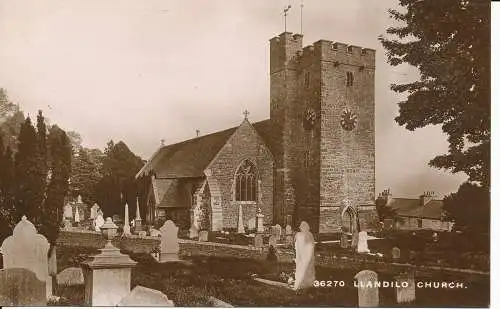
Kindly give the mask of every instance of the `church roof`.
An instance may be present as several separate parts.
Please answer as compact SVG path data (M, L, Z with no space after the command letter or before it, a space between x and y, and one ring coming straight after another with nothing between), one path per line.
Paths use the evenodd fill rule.
M137 174L136 177L140 177L151 172L155 173L157 178L187 178L200 177L204 176L204 171L211 161L225 144L231 135L236 131L237 127L233 127L225 130L177 143L161 147L144 166ZM271 141L270 134L270 119L258 122L252 124L255 129L267 145Z

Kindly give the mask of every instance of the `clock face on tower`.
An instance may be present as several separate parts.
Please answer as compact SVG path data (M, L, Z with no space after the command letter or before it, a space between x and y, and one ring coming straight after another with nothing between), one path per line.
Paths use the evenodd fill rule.
M351 131L356 127L358 119L356 114L352 112L349 108L346 108L342 113L340 123L343 129L347 131Z
M312 129L312 128L317 117L316 113L313 108L309 107L310 108L307 108L304 114L304 127L307 129Z

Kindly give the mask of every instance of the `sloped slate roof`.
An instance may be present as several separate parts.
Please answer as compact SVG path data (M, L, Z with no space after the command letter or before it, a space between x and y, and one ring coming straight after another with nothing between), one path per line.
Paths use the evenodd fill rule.
M219 151L224 145L232 134L236 131L237 127L233 127L225 130L170 145L164 146L158 150L142 169L138 173L135 177L146 175L152 171L155 173L157 178L183 178L202 177L205 169ZM266 144L271 140L269 136L270 128L270 120L265 120L252 124Z
M188 194L185 189L184 182L180 179L162 179L163 183L162 184L162 194L159 194L160 200L157 206L160 207L190 207L190 202Z
M388 206L395 210L398 216L413 217L425 218L434 219L440 219L441 217L443 202L440 200L433 200L429 202L423 206L420 205L420 199L398 198L393 198Z

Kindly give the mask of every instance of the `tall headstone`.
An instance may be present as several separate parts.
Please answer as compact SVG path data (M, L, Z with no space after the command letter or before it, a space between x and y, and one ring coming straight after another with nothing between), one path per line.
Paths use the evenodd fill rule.
M397 247L393 247L392 252L392 259L396 261L400 259L400 249Z
M197 239L201 242L207 242L208 240L208 231L204 230L199 232L199 239Z
M160 263L172 261L179 261L178 254L179 250L178 237L178 228L173 221L167 220L164 224L160 229L161 235L161 242L160 246L161 250L160 257Z
M78 207L75 206L75 214L74 219L75 223L79 223L80 221L80 215Z
M264 236L261 234L256 234L254 239L254 243L255 247L260 248L264 247L264 239L263 241Z
M64 207L64 218L69 219L73 219L73 210L71 205L70 204L66 204Z
M354 277L357 282L356 286L358 289L358 307L379 307L379 294L378 287L376 287L374 283L378 280L378 276L376 272L369 270L364 270L357 273Z
M191 239L195 239L199 237L199 232L196 226L192 225L189 231L189 238Z
M142 231L142 220L140 214L139 202L139 198L137 196L137 200L136 205L137 205L136 210L136 214L134 228L135 233Z
M78 195L77 199L77 203L79 204L83 204L83 203L81 195Z
M128 203L125 203L124 214L124 219L123 234L124 236L128 236L132 234L131 233L129 222L129 208Z
M100 214L98 214L95 220L95 231L99 232L101 231L100 229L104 224L105 222L102 215Z
M410 270L409 272L405 273L395 276L396 286L396 299L398 304L405 304L414 302L416 298L415 283L414 272Z
M271 228L271 232L272 234L278 242L281 240L281 236L282 230L281 226L278 224L277 224Z
M276 237L273 235L272 234L269 238L268 243L270 248L271 246L275 248L277 247L277 242L278 244Z
M249 231L250 230L255 230L256 228L256 219L255 217L251 217L253 218L249 219L247 223Z
M264 216L262 213L261 209L259 207L256 217L256 225L257 233L263 233L264 231Z
M90 219L93 220L96 218L98 213L97 213L100 207L99 206L97 203L93 203L95 204L91 207Z
M3 255L3 265L4 269L17 268L23 268L32 271L40 281L46 282L46 297L52 296L52 279L49 274L48 258L49 244L46 238L42 235L37 233L35 226L24 216L21 220L15 227L13 231L13 235L6 238L3 242L1 248Z
M293 236L293 231L291 226L290 225L286 225L285 230L285 242L287 246L293 246L294 239Z
M360 231L358 235L357 252L360 253L369 253L370 251L368 247L368 241L367 243L368 237L368 235L366 231Z
M295 239L295 249L296 253L295 262L296 266L295 275L295 280L294 289L297 290L312 287L315 280L315 256L314 249L315 243L314 238L310 230L308 223L303 220L300 225L300 232L297 233Z
M243 213L242 206L240 203L239 207L238 218L238 226L237 233L240 234L244 234L245 232L244 224L243 219Z

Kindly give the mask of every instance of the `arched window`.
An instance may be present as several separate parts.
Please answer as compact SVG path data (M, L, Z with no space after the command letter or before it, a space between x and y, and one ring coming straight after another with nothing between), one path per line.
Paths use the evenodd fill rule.
M257 175L255 166L248 160L245 160L239 167L235 177L235 201L256 201L257 193Z

